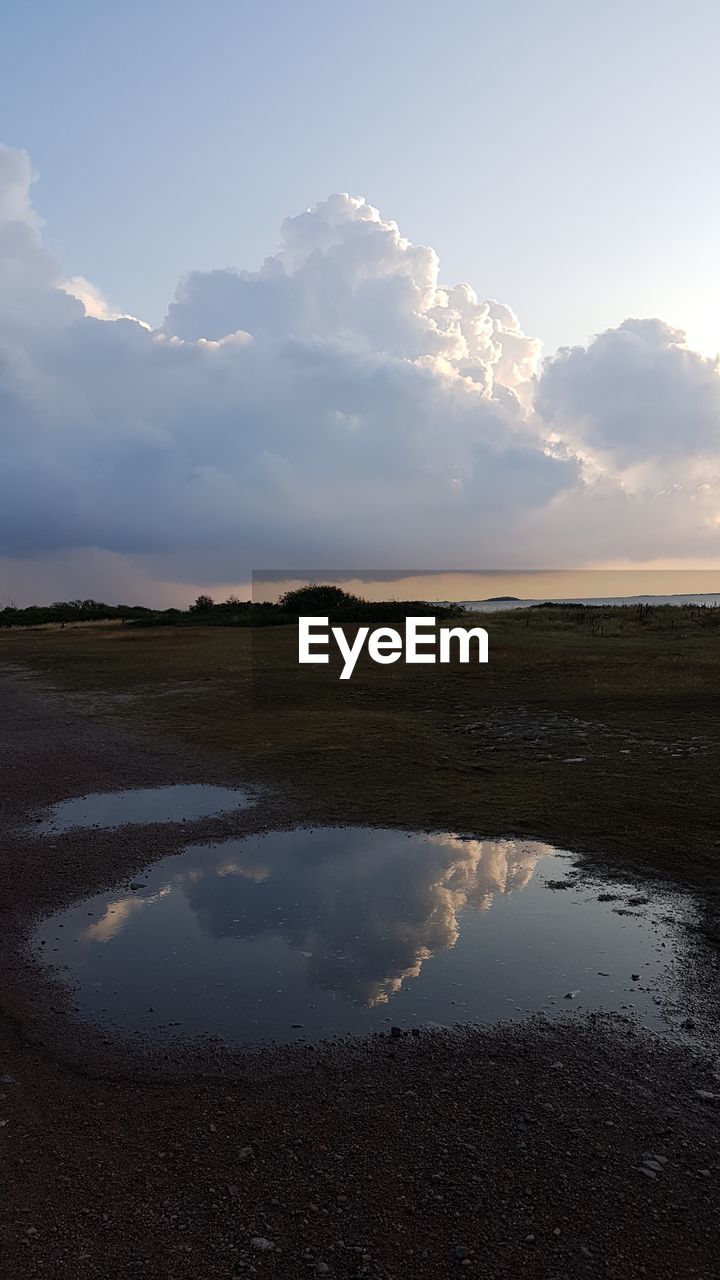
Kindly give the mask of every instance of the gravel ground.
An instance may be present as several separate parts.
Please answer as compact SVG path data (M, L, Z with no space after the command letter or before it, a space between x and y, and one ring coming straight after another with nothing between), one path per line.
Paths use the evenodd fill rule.
M594 1016L467 1032L436 1032L249 1053L178 1044L172 1052L142 1052L73 1021L61 989L45 979L22 947L26 929L38 915L129 878L148 861L148 830L126 828L109 836L90 831L39 841L18 824L25 812L77 793L185 781L241 785L244 779L216 762L192 760L181 746L167 741L162 750L76 712L68 701L13 672L0 678L0 903L0 1192L3 1274L12 1277L153 1277L174 1280L251 1275L419 1280L465 1274L483 1277L716 1277L720 1268L720 1079L716 1061L642 1035L627 1020ZM185 826L152 828L152 852L161 857L190 835L195 840L288 824L295 817L269 792L252 811Z

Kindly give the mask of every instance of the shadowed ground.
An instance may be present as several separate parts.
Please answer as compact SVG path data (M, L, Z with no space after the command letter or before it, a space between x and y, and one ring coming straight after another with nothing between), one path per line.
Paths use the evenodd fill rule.
M433 1280L457 1273L489 1277L710 1277L715 1273L720 1237L715 1209L720 1171L717 1062L651 1042L623 1020L585 1019L512 1030L375 1038L363 1044L252 1055L187 1048L145 1056L73 1022L60 989L44 981L21 948L27 922L65 902L131 876L148 858L148 841L136 831L64 837L53 850L16 826L24 810L80 792L182 780L266 784L266 799L253 812L193 825L192 837L206 839L293 822L341 821L537 837L605 859L615 872L669 876L701 896L707 935L715 933L719 853L714 809L719 757L717 654L720 632L691 612L642 621L607 615L604 630L551 613L488 619L492 659L485 669L362 667L342 686L324 670L297 670L294 629L149 631L90 629L0 635L0 663L13 668L0 693L2 794L0 1092L0 1198L5 1272L13 1276L116 1277L334 1276ZM167 854L181 837L172 828L154 833L152 851Z

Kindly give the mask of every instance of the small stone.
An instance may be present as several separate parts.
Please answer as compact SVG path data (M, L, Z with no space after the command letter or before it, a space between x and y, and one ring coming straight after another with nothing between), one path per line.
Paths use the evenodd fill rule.
M458 1261L462 1261L469 1256L469 1250L467 1247L460 1245L456 1246L454 1251L455 1257Z
M250 1159L254 1158L254 1149L250 1146L244 1146L238 1150L238 1158L241 1162L245 1162Z
M397 1026L392 1026L390 1030L390 1034L392 1038L400 1038L402 1035L402 1029Z
M641 975L633 973L631 976L631 980L633 981L637 981L639 980Z
M704 1101L711 1101L720 1100L720 1094L706 1089L696 1089L696 1095Z
M565 999L569 999L571 1000L576 998L576 996L580 994L580 990L572 990L565 993Z
M651 1169L644 1166L640 1166L638 1170L640 1172L647 1177L651 1179L656 1179L656 1173Z
M536 1239L535 1234L531 1233L525 1237L525 1243L530 1244L534 1243Z
M272 1251L275 1247L274 1243L264 1237L256 1236L251 1239L251 1244L254 1249L261 1252L267 1252Z
M329 1265L325 1262L321 1260L317 1264L315 1269L317 1275L326 1275L329 1273L330 1269Z

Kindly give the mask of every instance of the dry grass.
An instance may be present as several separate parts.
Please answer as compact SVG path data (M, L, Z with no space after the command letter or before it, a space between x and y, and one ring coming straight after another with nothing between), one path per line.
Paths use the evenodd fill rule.
M362 659L350 682L337 682L337 669L297 667L295 628L227 629L219 627L145 630L128 627L2 633L0 662L22 663L78 697L78 705L95 714L121 719L152 735L172 735L237 763L238 774L284 787L300 820L364 822L531 836L621 862L628 871L653 871L715 892L720 884L720 855L716 811L720 756L720 630L696 611L662 610L643 620L626 611L609 610L602 621L550 610L487 616L491 659L488 667L379 667Z

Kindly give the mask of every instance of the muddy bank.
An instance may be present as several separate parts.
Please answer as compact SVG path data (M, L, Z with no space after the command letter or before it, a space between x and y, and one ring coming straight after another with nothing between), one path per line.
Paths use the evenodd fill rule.
M288 824L301 815L269 787L254 808L184 826L78 832L40 841L19 824L25 812L84 791L202 781L242 787L244 767L189 753L180 740L144 741L73 710L71 703L17 677L0 681L2 800L0 1090L0 1198L5 1273L14 1276L225 1278L250 1274L284 1277L329 1276L433 1280L458 1273L488 1277L709 1277L715 1273L720 1241L716 1207L720 1169L720 1088L715 1061L638 1035L629 1021L596 1017L464 1033L429 1033L255 1054L234 1054L216 1047L141 1054L72 1021L60 990L46 980L21 950L27 922L80 896L122 881L187 838L209 840Z
M472 1034L373 1039L362 1046L307 1051L306 1062L212 1079L199 1075L162 1084L145 1078L110 1080L60 1067L20 1040L3 1038L3 1070L13 1081L2 1084L2 1211L6 1273L15 1276L150 1276L171 1280L242 1275L431 1278L462 1274L496 1277L710 1277L715 1274L720 1238L716 1209L720 1168L720 1115L712 1069L635 1037L631 1028L593 1023Z

